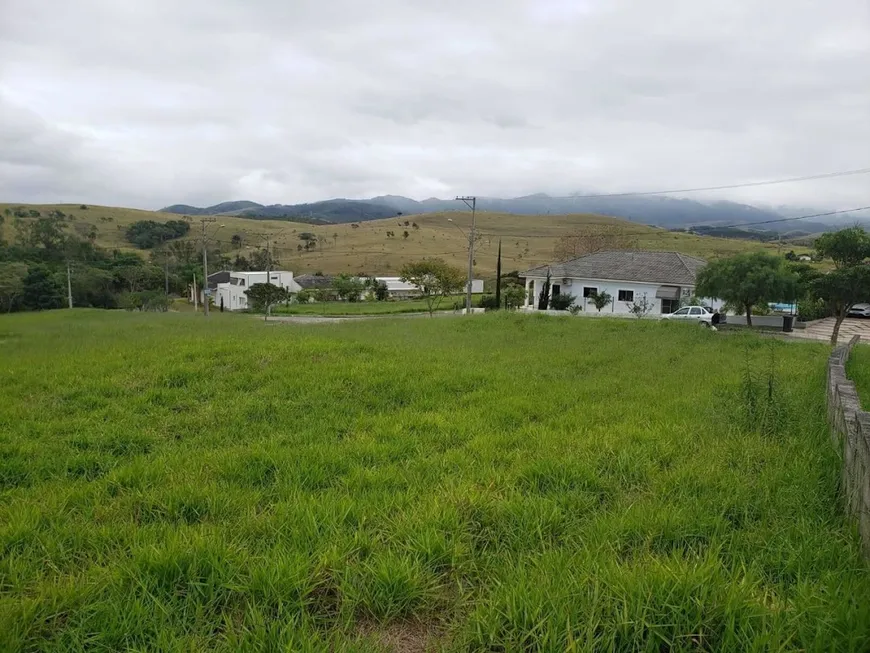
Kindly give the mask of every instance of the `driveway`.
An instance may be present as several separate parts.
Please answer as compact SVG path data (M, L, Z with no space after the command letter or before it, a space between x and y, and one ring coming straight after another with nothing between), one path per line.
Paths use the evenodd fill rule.
M825 341L830 341L835 321L833 317L807 323L806 329L797 329L791 334L793 337ZM860 335L862 340L866 343L870 343L870 319L854 318L846 318L841 327L838 338L839 343L846 343L855 335Z

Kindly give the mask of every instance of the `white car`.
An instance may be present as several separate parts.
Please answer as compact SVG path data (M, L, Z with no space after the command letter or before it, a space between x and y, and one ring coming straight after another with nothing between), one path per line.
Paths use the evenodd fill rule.
M847 315L851 317L861 317L866 318L870 317L870 304L866 303L860 303L855 305L848 311Z
M675 320L695 322L708 327L725 323L726 319L725 314L716 312L709 307L701 306L688 306L680 309L673 313L661 316L665 320Z

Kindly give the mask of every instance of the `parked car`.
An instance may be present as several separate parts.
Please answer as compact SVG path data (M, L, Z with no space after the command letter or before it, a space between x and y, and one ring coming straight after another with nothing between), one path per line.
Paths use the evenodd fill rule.
M855 305L848 311L847 315L850 317L859 317L866 318L870 317L870 304L866 303L860 303Z
M726 315L713 310L711 307L701 306L688 306L680 309L670 314L663 315L661 319L670 320L676 320L696 322L708 327L726 323Z

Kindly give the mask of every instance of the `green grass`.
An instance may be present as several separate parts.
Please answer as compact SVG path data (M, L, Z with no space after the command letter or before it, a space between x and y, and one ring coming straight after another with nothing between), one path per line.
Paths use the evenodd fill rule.
M278 315L311 315L324 316L383 315L428 312L428 305L425 299L410 299L384 302L368 301L351 303L347 302L321 302L305 304L295 304L273 308L272 313ZM435 311L453 310L454 303L459 303L464 309L465 295L442 299ZM481 295L473 295L473 305L477 306Z
M60 312L0 317L0 651L389 651L388 641L423 641L447 651L866 651L870 646L870 576L860 557L854 529L840 513L837 494L838 462L824 425L824 344L781 342L657 321L573 320L507 314L461 319L384 320L302 327L220 315ZM765 435L741 426L741 383L746 355L763 376L772 347L776 357L779 433Z
M862 403L863 410L870 410L870 345L866 344L860 344L853 348L847 367L847 377L854 381Z

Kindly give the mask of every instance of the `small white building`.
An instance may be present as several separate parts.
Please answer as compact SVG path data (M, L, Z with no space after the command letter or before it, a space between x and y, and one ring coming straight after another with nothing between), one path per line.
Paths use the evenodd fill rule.
M536 310L549 271L551 284L550 296L569 294L575 297L575 302L584 312L599 313L590 298L593 294L605 292L611 296L611 303L601 310L601 314L630 314L631 305L645 297L652 305L651 316L673 313L680 307L681 299L694 296L697 273L707 264L704 260L674 252L620 251L607 251L591 254L563 262L557 262L529 270L519 276L526 278L526 310ZM713 302L713 307L718 308L719 302Z
M248 298L245 291L255 284L267 283L267 274L269 283L286 289L292 293L297 293L302 289L294 280L292 271L272 271L268 273L264 271L248 271L244 272L229 272L229 282L218 284L213 299L214 305L218 307L223 306L224 310L245 310L249 307Z
M404 281L399 277L374 277L378 281L386 284L389 296L394 299L404 299L416 297L421 294L420 289L415 285ZM483 293L484 289L484 280L472 279L472 293Z

